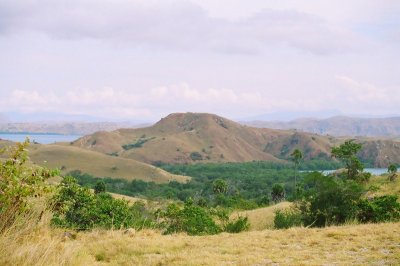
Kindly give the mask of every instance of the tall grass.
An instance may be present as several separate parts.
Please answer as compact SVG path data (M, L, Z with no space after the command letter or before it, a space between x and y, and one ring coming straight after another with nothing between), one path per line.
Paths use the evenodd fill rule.
M28 211L13 218L13 222L6 227L0 234L0 265L69 265L78 246L72 244L65 241L62 230L50 228L50 224L51 212L46 209L45 199L42 199L33 201L33 207ZM0 218L6 221L11 219L3 214ZM7 215L13 215L11 212Z

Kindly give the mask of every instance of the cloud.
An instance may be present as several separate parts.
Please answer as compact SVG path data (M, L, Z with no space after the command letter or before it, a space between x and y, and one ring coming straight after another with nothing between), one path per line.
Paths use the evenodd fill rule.
M388 113L392 112L395 113L398 108L398 104L400 101L400 89L398 88L389 89L377 86L368 82L361 82L347 76L336 76L336 80L339 82L338 85L336 98L342 100L342 109L347 111L368 113L372 110L377 113Z
M11 34L26 31L40 32L57 39L96 39L113 42L129 46L158 48L183 51L196 50L203 50L229 54L255 54L265 51L272 45L285 45L315 54L327 54L347 52L352 50L357 42L357 36L352 32L340 27L330 24L319 17L293 10L279 10L265 9L249 17L238 20L217 19L212 17L200 6L187 1L158 1L152 2L120 0L116 1L105 0L101 1L97 0L70 1L64 0L57 1L41 0L25 2L26 1L5 0L0 3L0 32Z
M5 97L0 99L1 111L13 110L23 112L61 111L68 114L81 114L100 115L107 118L128 118L134 116L140 116L149 117L156 115L153 111L158 110L166 112L173 106L177 110L192 110L213 111L222 110L228 107L237 106L244 106L251 108L259 99L249 93L238 93L229 89L211 89L201 90L190 87L187 83L173 85L157 87L140 93L121 90L117 90L112 88L90 89L80 88L57 93L53 92L33 90L13 90Z

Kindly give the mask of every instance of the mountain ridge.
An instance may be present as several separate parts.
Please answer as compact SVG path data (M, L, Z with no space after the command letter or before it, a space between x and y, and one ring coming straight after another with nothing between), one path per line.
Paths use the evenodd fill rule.
M382 137L400 137L400 117L396 116L383 118L361 118L345 116L334 116L326 119L301 118L286 122L287 121L264 121L260 120L256 121L247 121L241 122L242 124L261 128L265 127L284 130L287 129L295 129L306 132L314 133L322 135L330 135L339 137L348 136Z
M73 142L72 145L87 149L153 164L158 162L173 163L218 162L243 162L257 160L262 161L287 162L290 158L290 154L297 148L302 150L306 160L313 158L330 159L330 148L343 143L347 138L338 138L294 130L281 130L265 128L260 128L244 125L214 114L204 113L174 113L163 118L152 126L134 129L120 129L110 132L98 132L83 137ZM364 150L360 153L365 161L369 161L376 166L385 166L390 162L400 162L400 142L391 140L367 138L357 138L358 141L364 144Z

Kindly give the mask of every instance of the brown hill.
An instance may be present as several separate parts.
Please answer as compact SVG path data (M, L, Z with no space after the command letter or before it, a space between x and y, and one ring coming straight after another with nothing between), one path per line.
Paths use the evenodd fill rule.
M171 163L204 162L242 162L256 160L265 160L278 162L289 159L292 152L297 148L303 151L305 159L318 158L330 158L330 148L341 143L346 139L301 132L294 130L278 130L245 126L214 114L198 113L175 113L164 118L154 125L149 127L136 129L121 129L110 132L100 132L80 138L71 145L116 156L133 159L148 163L154 163L159 161ZM386 166L389 161L400 162L400 143L395 141L361 138L357 140L364 144L364 148L361 154L363 159L371 162L377 166Z
M73 143L73 145L110 154L117 154L122 157L131 158L150 163L160 161L174 163L178 162L205 161L238 161L263 160L280 161L276 157L263 150L264 144L273 140L279 133L275 130L251 128L212 114L176 113L162 119L153 126L140 129L122 129L111 132L101 132L81 138Z

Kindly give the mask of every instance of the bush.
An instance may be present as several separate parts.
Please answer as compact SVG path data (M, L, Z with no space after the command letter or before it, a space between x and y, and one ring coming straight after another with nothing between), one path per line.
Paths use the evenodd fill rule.
M98 181L95 186L94 189L95 194L103 193L106 192L106 186L104 182L105 181Z
M305 179L304 188L302 191L301 200L299 200L299 207L302 214L304 225L311 226L317 226L322 227L328 225L336 225L345 223L347 220L351 220L355 218L357 212L357 208L356 204L360 199L364 191L361 185L350 179L342 179L331 176L325 176L317 172L313 172Z
M45 180L54 175L58 174L58 171L53 171L43 168L30 165L27 153L27 148L29 144L29 139L22 143L17 143L15 147L11 148L10 153L10 158L0 162L0 233L12 224L19 215L22 215L30 209L29 199L33 197L38 197L49 191L49 187L45 181Z
M238 233L243 231L247 231L249 229L250 225L247 217L238 217L237 219L233 221L229 221L225 226L224 231L231 233Z
M209 213L205 209L187 202L182 209L177 204L171 204L168 206L166 211L161 214L161 215L165 220L163 225L166 229L164 233L168 234L180 232L186 232L190 235L203 235L216 234L221 232L221 228L216 224Z
M398 197L395 195L387 195L381 196L370 200L362 199L358 204L359 211L358 216L359 221L364 223L369 222L381 222L396 221L400 220L400 203L397 202Z
M203 159L202 155L198 152L193 152L190 154L190 158L194 161L201 160L203 160Z
M52 220L52 224L59 227L81 230L88 230L96 227L108 229L117 228L117 229L133 227L139 229L144 226L151 226L151 220L142 216L145 210L136 205L130 207L127 201L113 198L109 193L103 193L93 194L89 189L78 185L75 179L71 177L65 177L59 186L56 194L53 199L54 209L54 214Z
M291 227L300 226L302 225L302 218L301 214L298 210L292 209L288 209L284 210L278 210L275 212L274 223L274 227L277 229L286 229Z

